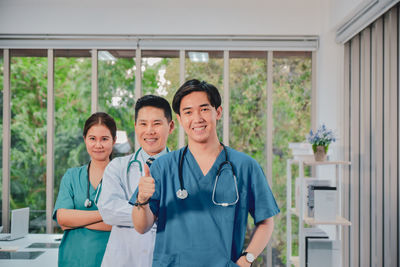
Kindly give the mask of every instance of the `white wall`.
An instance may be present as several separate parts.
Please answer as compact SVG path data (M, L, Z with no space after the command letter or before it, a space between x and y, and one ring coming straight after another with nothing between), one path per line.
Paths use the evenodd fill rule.
M337 27L341 25L345 21L349 19L361 8L369 3L376 1L377 0L331 0L330 11L329 9L330 17L330 23L333 27Z
M337 9L332 7L332 4L337 2L334 0L331 2L325 1L321 9L322 16L320 32L320 47L317 58L317 116L317 125L324 123L330 128L335 130L335 131L339 136L339 141L331 146L333 149L333 157L337 159L342 159L342 156L339 152L342 145L340 141L340 135L343 131L341 122L342 120L342 112L341 99L343 87L344 46L335 42L336 34L336 21L338 14L333 15L332 10Z
M300 1L288 0L239 0L145 0L50 0L0 0L0 33L28 34L242 34L283 35L311 35L319 34L320 0L304 0Z

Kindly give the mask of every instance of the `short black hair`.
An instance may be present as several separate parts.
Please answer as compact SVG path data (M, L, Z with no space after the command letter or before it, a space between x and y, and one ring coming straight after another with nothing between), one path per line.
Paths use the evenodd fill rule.
M149 106L161 109L164 111L164 115L169 123L172 119L172 113L170 105L167 100L162 97L154 95L146 95L138 99L135 105L135 123L136 123L138 115L140 109L144 107Z
M182 99L187 95L193 92L197 91L206 93L211 105L216 109L221 106L221 98L220 94L218 90L215 86L204 81L200 81L196 79L192 79L185 82L177 91L174 96L172 104L173 109L176 114L180 115L180 104Z

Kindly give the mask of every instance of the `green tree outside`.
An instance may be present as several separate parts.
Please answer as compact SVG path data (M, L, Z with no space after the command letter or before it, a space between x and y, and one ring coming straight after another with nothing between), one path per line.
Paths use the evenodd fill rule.
M33 224L45 206L46 162L47 96L46 90L47 86L47 59L40 57L11 57L10 73L11 77L10 81L11 85L11 153L10 164L11 192L10 203L11 209L27 206L31 207L31 219Z

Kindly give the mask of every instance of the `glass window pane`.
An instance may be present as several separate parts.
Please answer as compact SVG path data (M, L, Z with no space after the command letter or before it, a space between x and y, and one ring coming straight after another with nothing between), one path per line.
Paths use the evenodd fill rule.
M274 123L273 136L273 165L272 190L282 211L275 219L275 228L273 237L271 241L273 266L285 266L286 236L285 206L286 159L291 156L288 153L288 142L303 141L310 126L311 116L310 110L311 98L311 54L302 52L274 52L273 69L273 119ZM266 164L264 151L266 139L267 81L267 52L250 51L230 51L230 142L231 146L250 155L258 161L266 172ZM253 265L266 266L266 250ZM253 221L250 216L246 240L248 243L254 225Z
M4 71L3 50L1 48L0 50L0 97L1 95L0 102L0 135L3 136L3 84L4 76L3 78L4 72ZM0 207L2 207L2 180L3 182L2 173L3 175L2 168L2 159L3 161L2 155L3 141L3 137L1 137L0 140ZM0 210L0 220L2 217L2 210Z
M272 188L281 212L275 219L275 227L272 241L273 257L273 266L286 266L286 178L286 169L287 159L291 157L288 146L289 142L303 142L310 128L311 122L311 52L274 52L273 65L273 118L274 124L273 147L273 184ZM298 219L293 218L292 225L292 229L297 231ZM293 243L293 253L297 253L296 237ZM293 232L293 237L297 236L297 232Z
M185 81L192 79L197 79L201 81L203 80L209 83L214 85L218 89L222 99L223 99L223 76L224 70L223 51L186 51L185 68ZM220 139L222 142L223 132L223 118L222 116L217 125L217 132Z
M245 153L257 160L265 170L265 155L264 150L266 138L266 120L267 98L267 52L232 51L230 54L229 66L230 64L230 127L230 145L236 149Z
M129 140L128 143L122 144L116 144L114 148L113 156L120 156L132 153L135 147L134 128L135 82L136 63L135 62L136 50L104 50L102 51L98 51L98 80L99 96L98 100L99 104L99 110L109 114L115 119L118 131L125 131Z
M143 95L148 94L154 94L166 98L171 105L173 97L176 91L180 87L179 78L180 63L179 56L179 51L175 50L175 51L162 50L158 51L150 50L142 50L142 87ZM168 139L167 146L172 150L176 150L178 147L178 133L179 124L173 111L172 111L174 123L175 123L175 129L169 137Z
M55 50L54 77L55 105L55 142L54 152L55 156L54 160L55 164L54 191L54 200L57 199L58 192L61 179L68 168L80 166L87 163L89 159L83 139L82 134L85 121L91 115L91 53L87 50ZM56 228L58 232L61 229Z
M11 50L11 68L10 72L11 76L11 158L10 162L11 182L11 190L10 203L11 209L25 207L29 206L31 215L30 222L30 232L45 232L46 184L46 165L47 97L47 50Z
M229 60L230 70L229 84L230 82L230 146L238 150L247 154L258 161L266 173L265 150L266 137L267 83L267 53L254 51L231 51ZM246 241L245 248L247 246L255 227L253 219L249 215L248 230L246 234ZM266 254L264 251L251 266L266 266Z

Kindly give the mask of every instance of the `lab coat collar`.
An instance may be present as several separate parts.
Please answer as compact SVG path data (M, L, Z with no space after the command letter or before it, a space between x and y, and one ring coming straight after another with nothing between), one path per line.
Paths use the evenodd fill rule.
M166 147L161 151L161 152L155 155L151 156L146 152L145 152L143 148L142 148L140 152L140 156L143 162L146 162L148 158L152 157L152 158L156 159L161 156L167 153L168 151Z

